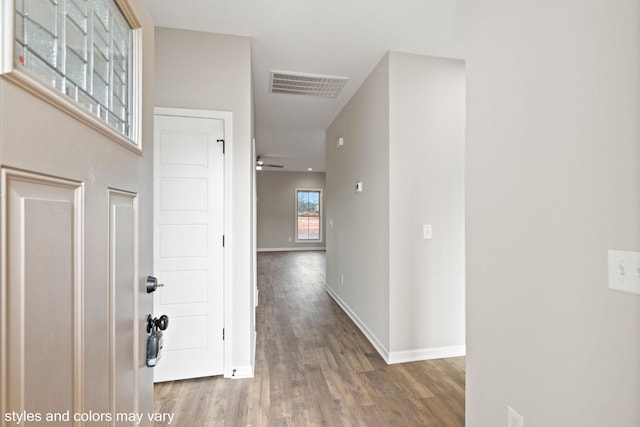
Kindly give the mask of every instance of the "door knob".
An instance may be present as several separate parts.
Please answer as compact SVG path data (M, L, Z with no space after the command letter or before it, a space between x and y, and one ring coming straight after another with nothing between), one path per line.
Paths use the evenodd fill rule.
M163 332L168 326L168 316L162 315L158 318L154 318L149 314L147 318L147 332L151 334L147 337L147 344L146 367L155 367L161 357L163 345Z
M146 282L146 289L147 293L151 293L155 291L157 288L162 287L165 285L158 282L157 278L156 278L152 276L148 276Z
M148 315L147 320L147 332L150 333L154 330L158 329L162 331L166 330L168 326L169 319L167 315L162 315L158 318L154 318L150 315Z

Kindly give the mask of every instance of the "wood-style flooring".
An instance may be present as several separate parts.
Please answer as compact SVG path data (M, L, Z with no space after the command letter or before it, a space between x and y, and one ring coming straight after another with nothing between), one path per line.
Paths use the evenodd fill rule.
M255 377L251 379L225 379L218 377L155 384L155 408L157 412L175 414L172 426L255 426L331 426L440 426L447 427L464 426L465 410L465 358L456 358L387 365L359 330L324 290L325 276L325 252L323 251L258 253L258 276L259 304L256 315L257 335ZM160 427L168 424L156 423Z

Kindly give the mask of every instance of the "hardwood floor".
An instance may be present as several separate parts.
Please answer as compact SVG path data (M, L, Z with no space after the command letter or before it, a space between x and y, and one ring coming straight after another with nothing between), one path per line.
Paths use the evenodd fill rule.
M157 412L175 414L172 426L293 426L297 427L316 426L440 426L447 427L464 426L465 376L465 358L456 358L387 365L348 317L333 301L324 290L325 272L325 252L276 252L258 254L259 306L257 312L256 378L234 380L217 377L157 384L155 388L155 408ZM156 426L169 425L156 422Z

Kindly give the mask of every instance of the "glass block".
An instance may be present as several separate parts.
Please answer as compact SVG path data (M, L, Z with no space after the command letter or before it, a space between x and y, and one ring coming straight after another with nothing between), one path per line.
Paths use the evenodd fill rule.
M119 58L115 57L112 64L113 68L114 79L117 79L124 83L126 80L127 76L125 71L123 62L122 58Z
M120 61L113 61L112 66L112 70L114 79L117 79L124 83L126 80L127 75L126 74Z
M102 104L107 105L109 97L109 86L107 82L99 75L94 73L93 78L93 93L92 91L93 96L98 102Z
M86 70L87 66L86 61L75 52L71 49L67 48L66 53L66 64L65 73L68 78L83 89L87 88L86 87Z
M47 63L43 61L38 57L30 52L27 52L25 58L25 66L32 71L42 79L52 86L60 90L63 88L63 77L53 68Z
M14 58L17 63L21 63L25 66L25 60L26 50L22 44L18 41L17 40L14 44Z
M127 99L126 95L127 91L127 86L120 80L116 78L114 78L112 82L112 92L114 96L114 97L118 97L119 99L123 100Z
M108 119L108 123L114 128L122 132L124 128L124 121L119 119L115 115L111 114L109 114Z
M27 17L25 20L26 26L26 42L28 49L32 51L41 57L45 61L55 68L57 64L57 37L38 24Z
M103 0L94 0L94 14L102 24L107 31L110 27L110 11L107 3Z
M109 55L108 33L99 25L94 27L93 37L94 43L94 48L98 50L104 57L108 57Z
M25 3L26 9L22 9L28 14L29 18L37 23L52 34L56 34L57 25L56 25L58 5L50 0L39 0L35 1L29 1Z
M86 60L87 58L87 36L84 31L80 28L71 20L67 18L66 33L66 41L67 47L75 51L77 55Z
M126 117L126 108L124 104L121 100L114 96L113 101L112 111L119 119L124 120Z
M24 44L25 37L24 36L24 18L21 14L16 14L15 21L15 36L16 40Z
M94 61L93 64L93 68L94 72L100 75L104 80L108 80L109 66L108 59L104 57L101 53L94 50L93 57Z
M108 111L106 107L105 106L101 104L97 104L96 109L96 115L104 121L106 122L107 121Z
M81 105L85 106L88 110L93 112L95 110L95 106L97 105L96 101L83 91L79 91L78 93L77 100Z
M78 97L78 87L72 82L68 80L65 83L64 93L69 97L77 101Z
M128 48L130 45L129 35L131 30L125 21L121 19L114 18L112 29L114 45L126 56Z
M82 0L67 0L66 7L67 18L73 21L79 28L85 32L87 31L87 2Z

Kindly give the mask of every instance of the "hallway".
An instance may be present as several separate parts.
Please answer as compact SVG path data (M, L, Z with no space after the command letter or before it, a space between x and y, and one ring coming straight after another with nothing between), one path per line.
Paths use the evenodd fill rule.
M358 329L324 290L325 272L325 252L275 252L258 254L258 289L256 370L254 379L227 380L217 377L157 384L155 388L155 411L175 414L173 426L332 426L437 426L452 427L464 425L465 379L465 358L446 359L391 365L386 364Z

